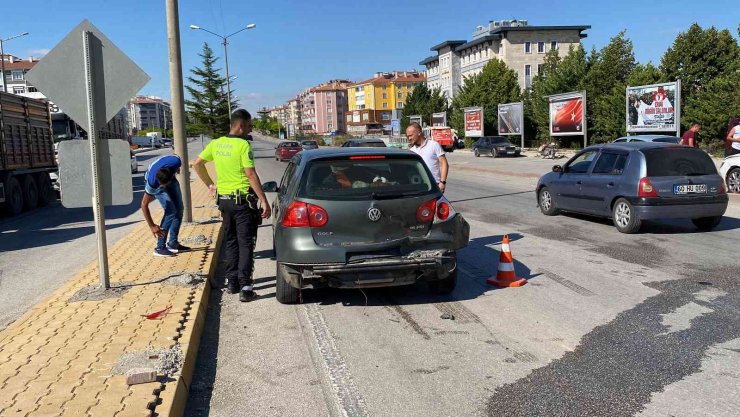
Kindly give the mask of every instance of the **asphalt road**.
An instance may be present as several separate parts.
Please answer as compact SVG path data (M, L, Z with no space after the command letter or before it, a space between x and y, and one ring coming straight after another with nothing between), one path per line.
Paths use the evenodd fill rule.
M47 207L24 213L12 218L0 217L0 331L6 327L34 305L42 300L91 262L97 262L97 246L94 231L92 208L66 209L59 200ZM132 175L134 194L130 205L105 208L108 245L111 245L127 234L137 223L143 220L139 207L144 187L143 174L152 159L173 151L170 149L159 149L138 154L139 173ZM200 143L191 143L191 152L199 152Z
M281 306L274 298L275 266L269 225L259 230L255 276L259 300L240 304L235 295L213 291L187 410L187 416L602 416L735 416L740 406L740 291L736 245L740 242L740 213L736 199L721 225L714 232L698 233L689 221L649 222L639 235L622 235L608 221L579 216L544 217L535 205L534 178L497 175L495 170L516 170L517 163L553 165L533 160L486 160L461 152L449 156L453 165L446 195L471 224L471 242L459 255L460 282L451 297L433 296L423 284L397 289L304 291L303 305ZM486 285L485 279L495 274L502 235L509 234L517 274L530 280L522 288L496 289ZM256 135L257 168L263 181L279 180L286 165L272 159L273 145ZM454 320L441 318L447 312Z

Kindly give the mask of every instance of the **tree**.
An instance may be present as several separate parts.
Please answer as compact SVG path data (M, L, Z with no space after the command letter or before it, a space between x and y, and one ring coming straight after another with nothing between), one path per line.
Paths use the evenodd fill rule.
M593 51L589 57L590 63L584 87L587 93L587 120L589 143L602 143L611 141L625 133L625 90L627 86L627 80L636 65L632 42L625 37L625 32L623 31L609 41L611 42L598 52Z
M549 51L545 57L542 73L534 77L531 91L525 95L525 123L531 126L525 126L525 132L535 130L538 139L546 141L549 137L549 103L548 96L563 93L582 90L588 71L588 64L585 51L581 45L576 47L571 46L567 55L561 59L557 50Z
M190 84L186 88L192 100L186 100L188 127L188 132L204 133L213 138L228 134L230 118L227 99L225 92L225 80L219 73L221 69L215 67L217 60L208 44L204 42L203 51L199 55L202 59L202 67L189 70L193 75L187 78ZM237 107L238 103L232 101L232 106Z
M516 72L506 66L504 62L494 58L486 64L480 73L466 79L463 86L453 100L450 121L450 125L457 130L460 134L464 133L463 111L465 107L479 106L483 107L484 134L492 135L498 133L497 118L498 104L520 101L521 97L521 89L518 83L518 77Z
M701 146L715 154L720 153L724 145L724 140L727 134L727 124L730 118L740 116L740 72L736 71L728 75L721 75L709 81L700 91L686 99L682 117L688 124L696 122L701 124L702 129L699 134Z
M440 89L430 89L424 84L420 84L415 87L409 95L402 111L401 124L400 124L402 135L410 123L409 116L414 115L420 115L425 122L430 122L433 113L448 112L448 107L446 98Z
M740 51L740 46L728 29L720 31L713 27L705 30L694 22L687 32L680 33L676 38L673 44L666 52L662 58L660 68L670 82L679 78L682 84L681 93L683 100L687 100L697 93L713 79L722 75L726 75L738 70Z
M650 85L665 81L666 81L665 76L661 71L650 62L646 64L637 64L627 78L627 86L633 86Z

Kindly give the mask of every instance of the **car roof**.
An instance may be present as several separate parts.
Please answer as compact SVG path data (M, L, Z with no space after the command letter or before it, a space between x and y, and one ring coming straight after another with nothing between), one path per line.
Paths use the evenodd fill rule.
M309 161L317 159L352 156L359 155L381 155L385 156L392 155L404 155L416 157L418 156L413 151L393 148L364 148L358 147L356 148L342 148L320 149L302 152L301 155L302 161Z
M382 139L374 138L353 138L352 141L361 142L383 142Z
M589 150L604 149L608 149L628 151L637 150L641 151L651 149L674 147L675 148L680 148L685 147L678 144L659 142L621 142L619 143L612 143L592 145L585 148Z
M664 135L650 134L648 135L641 135L623 136L617 139L617 140L622 139L634 139L639 137L641 140L650 141L657 139L668 138L677 139L681 139L676 136L670 135Z

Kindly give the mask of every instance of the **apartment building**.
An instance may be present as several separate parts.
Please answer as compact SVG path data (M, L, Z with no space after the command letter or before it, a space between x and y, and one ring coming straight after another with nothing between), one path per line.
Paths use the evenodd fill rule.
M355 135L360 135L370 133L379 133L385 131L390 131L391 120L400 118L405 103L415 87L426 81L426 76L416 71L392 71L394 72L375 73L373 78L349 85L347 89L348 103L348 111L344 114L348 133Z
M169 103L158 97L152 96L138 96L128 102L128 115L129 119L128 124L131 135L139 131L149 129L162 129L166 130L172 128L172 115L170 103Z
M25 76L40 60L32 56L26 59L20 59L14 55L6 54L2 56L4 69L4 76L0 77L0 91L4 91L15 94L35 93L39 91L27 81Z
M347 88L353 83L348 80L333 80L314 88L316 117L315 133L319 134L336 133L346 133L346 126L344 116L348 109Z
M551 50L557 50L560 56L565 56L571 46L577 46L587 35L583 32L592 27L587 25L565 26L530 26L527 20L490 21L487 25L476 28L470 41L462 40L451 40L443 42L430 49L436 53L420 62L426 69L427 85L431 88L439 88L450 102L467 78L480 73L485 65L493 59L499 59L518 74L519 85L524 90L530 88L533 77L540 71L546 53Z

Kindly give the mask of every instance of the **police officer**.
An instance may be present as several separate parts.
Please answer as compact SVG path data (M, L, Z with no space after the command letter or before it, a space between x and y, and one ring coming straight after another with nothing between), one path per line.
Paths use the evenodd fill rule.
M217 194L217 202L223 218L222 228L225 235L226 276L230 293L234 294L238 292L240 301L245 302L252 300L256 295L253 288L254 245L256 240L257 227L262 218L270 218L270 206L261 187L261 183L255 168L253 151L247 139L252 129L252 117L244 108L232 112L229 134L214 140L209 143L193 163L193 167L200 178L209 188L212 199ZM217 178L217 184L212 180L204 164L214 160ZM261 211L257 205L261 203Z

